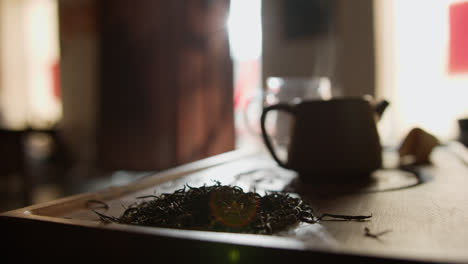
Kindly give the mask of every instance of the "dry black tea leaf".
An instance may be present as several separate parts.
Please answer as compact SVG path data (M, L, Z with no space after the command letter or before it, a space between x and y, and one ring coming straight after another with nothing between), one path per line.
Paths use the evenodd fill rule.
M225 186L218 183L212 186L192 187L187 185L173 193L156 196L146 196L138 198L153 198L148 201L144 201L127 208L120 217L112 217L96 212L102 221L124 224L159 227L228 232L263 234L271 234L285 229L300 222L315 223L321 220L324 216L316 217L311 206L299 198L295 198L286 193L278 192L270 192L263 196L253 192L244 192L239 186ZM364 219L371 216L344 216L346 220L357 220ZM341 215L330 215L337 217Z

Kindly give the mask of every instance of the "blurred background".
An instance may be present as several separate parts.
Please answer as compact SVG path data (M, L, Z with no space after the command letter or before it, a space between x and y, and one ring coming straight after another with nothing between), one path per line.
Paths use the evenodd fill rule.
M141 0L136 3L126 0L0 0L0 212L61 197L127 183L155 172L231 150L262 147L258 132L258 120L270 77L293 78L325 78L333 96L356 96L371 95L378 99L387 99L392 103L379 125L382 145L396 148L411 127L421 127L445 142L459 138L458 120L468 116L468 38L465 32L468 25L468 1L456 0L433 1L373 0Z

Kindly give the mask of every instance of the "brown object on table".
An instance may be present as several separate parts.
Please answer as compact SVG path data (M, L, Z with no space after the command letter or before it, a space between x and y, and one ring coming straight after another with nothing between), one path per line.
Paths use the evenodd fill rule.
M399 149L400 165L421 165L430 163L430 159L429 157L433 149L439 144L439 140L433 135L420 128L413 128L407 135Z

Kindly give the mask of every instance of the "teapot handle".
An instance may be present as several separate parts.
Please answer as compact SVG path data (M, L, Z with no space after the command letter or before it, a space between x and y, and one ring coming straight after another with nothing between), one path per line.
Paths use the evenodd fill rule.
M288 169L290 169L288 165L279 159L275 151L266 131L265 124L267 113L273 110L278 110L286 112L294 115L294 110L292 106L287 104L275 104L277 105L273 105L265 107L262 112L261 119L261 124L262 136L265 144L273 158L281 167Z

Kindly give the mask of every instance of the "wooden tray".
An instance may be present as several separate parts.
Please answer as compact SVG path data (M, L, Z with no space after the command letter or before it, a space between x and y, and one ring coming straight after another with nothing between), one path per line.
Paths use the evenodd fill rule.
M426 262L461 263L468 262L468 171L467 167L443 148L436 150L432 158L436 165L418 168L417 184L408 178L407 172L386 172L377 177L376 183L369 188L351 189L338 185L302 184L293 172L278 168L268 156L261 153L231 152L179 167L149 176L127 185L109 188L98 192L82 194L11 211L0 215L3 238L12 250L6 250L7 256L17 259L42 256L46 252L53 256L73 255L85 259L98 254L106 259L133 260L142 258L174 261L178 260L214 263L283 263L294 259L340 261L348 263L403 262ZM259 193L270 190L290 190L297 193L312 204L317 214L328 213L356 215L373 214L369 222L322 221L318 224L300 224L280 234L272 236L198 231L110 224L103 224L90 207L89 200L102 200L110 206L109 210L93 208L107 215L119 216L127 205L135 202L138 196L171 192L187 184L192 186L213 185L215 181L239 186L246 190L254 189ZM373 233L391 231L377 238L366 236L365 227ZM26 254L9 254L19 249ZM395 185L394 178L404 179Z

